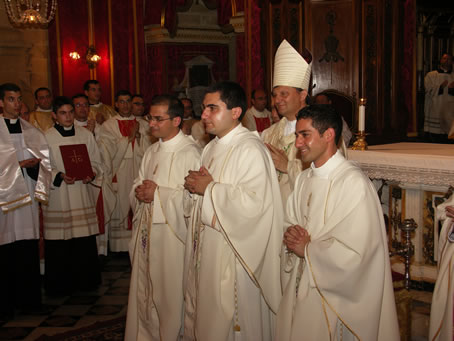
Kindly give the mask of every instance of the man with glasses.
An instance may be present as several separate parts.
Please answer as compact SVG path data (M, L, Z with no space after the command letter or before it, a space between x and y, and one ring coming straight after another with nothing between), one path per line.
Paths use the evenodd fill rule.
M132 95L132 113L136 118L139 117L143 117L145 114L145 108L143 95L139 94L136 94Z
M185 294L184 340L216 341L225 341L240 338L244 340L272 340L273 322L281 296L279 255L282 239L283 213L278 181L271 156L256 132L252 132L239 124L246 110L246 94L239 84L231 82L222 82L210 88L204 96L202 119L207 132L216 136L204 149L202 155L202 166L199 171L190 171L184 185L196 200L192 214L188 214L190 222L186 243Z
M100 127L97 123L95 119L89 119L89 104L87 96L83 94L77 94L72 97L72 99L74 106L74 125L84 127L90 131L96 138L99 133L99 129Z
M131 110L131 101L132 97L129 91L125 90L120 90L115 97L115 105L119 113L103 123L99 132L98 141L106 168L108 172L107 176L113 187L116 193L116 207L112 215L108 231L104 235L109 241L109 246L110 250L115 252L124 251L128 251L128 244L131 236L132 222L132 212L130 208L128 197L132 187L134 179L138 176L138 172L143 155L150 144L147 133L144 127L139 125Z
M184 177L191 170L199 170L200 149L193 139L186 136L179 128L183 117L183 105L175 96L161 95L153 99L149 114L151 135L160 140L147 149L143 158L139 172L130 195L131 205L134 210L134 227L129 249L132 267L125 340L178 340L181 327L181 316L183 305L183 272L186 231L185 217L183 213Z

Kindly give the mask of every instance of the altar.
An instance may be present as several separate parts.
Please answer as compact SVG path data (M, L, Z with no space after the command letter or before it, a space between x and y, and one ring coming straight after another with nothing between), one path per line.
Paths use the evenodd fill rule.
M397 241L401 241L401 234L397 227L399 223L405 219L413 218L418 226L412 239L415 250L410 272L413 280L421 281L434 282L437 275L436 269L438 248L438 237L441 225L434 217L434 209L450 192L450 186L454 188L454 145L442 144L414 143L397 143L393 144L369 146L368 150L362 151L349 149L347 158L356 162L373 182L379 195L388 231L390 247ZM404 265L398 261L393 261L393 270L403 273Z

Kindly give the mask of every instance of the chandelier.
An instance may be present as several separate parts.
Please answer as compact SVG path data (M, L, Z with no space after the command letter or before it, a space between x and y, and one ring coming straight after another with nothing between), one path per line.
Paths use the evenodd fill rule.
M49 23L53 20L57 5L57 0L4 0L5 5L8 16L11 23L14 27L23 28L46 28ZM51 2L49 11L49 6L48 2Z

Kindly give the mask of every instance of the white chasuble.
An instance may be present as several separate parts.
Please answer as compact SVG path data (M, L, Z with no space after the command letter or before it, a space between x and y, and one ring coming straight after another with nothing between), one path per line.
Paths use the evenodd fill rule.
M454 304L453 306L454 294L454 220L446 216L445 210L446 206L454 206L454 195L451 198L438 206L435 213L438 219L436 220L444 220L443 226L440 234L438 260L438 273L435 286L433 293L430 318L429 341L453 340L453 329L454 325L453 314Z
M130 194L131 203L134 210L134 221L133 233L129 246L129 250L132 266L125 340L157 340L174 341L178 339L182 321L183 295L183 276L184 252L186 237L186 226L183 211L184 179L190 170L200 170L200 149L192 138L186 136L180 131L178 135L166 142L159 141L151 146L145 153L138 176ZM153 180L158 186L154 194L154 202L150 203L138 202L135 196L135 188L145 180Z
M323 167L329 163L330 171L323 174L323 170L308 168L297 179L294 191L288 201L286 211L286 226L299 225L306 228L312 238L305 250L305 259L301 259L292 253L287 253L283 249L281 265L284 295L280 305L277 320L276 341L319 340L400 340L391 277L386 235L381 208L374 187L357 166L347 161L338 151Z
M269 153L256 132L250 132L240 124L221 139L215 138L205 147L202 157L202 163L215 180L209 184L190 217L192 233L188 233L185 272L185 322L184 339L205 341L218 340L271 340L274 329L274 316L281 297L281 289L279 281L279 254L282 241L283 214L280 193L274 166Z
M126 127L129 121L135 121L135 116L125 117L116 115L103 123L99 132L98 142L102 155L105 169L109 171L107 175L116 194L116 205L110 221L109 228L104 236L109 238L109 242L110 250L115 252L122 251L128 251L128 244L131 237L131 221L132 211L130 211L129 194L133 185L134 180L137 176L141 161L146 149L150 146L150 141L144 127L140 124L140 138L136 138L129 142L128 137L123 135L120 129L124 122Z
M96 214L96 201L90 190L92 183L85 184L80 180L72 184L67 184L62 180L60 187L53 187L50 192L49 205L43 206L44 228L44 238L48 240L65 240L94 235L99 233L98 221ZM59 172L66 173L65 168L59 147L63 145L85 144L87 149L93 171L97 176L102 177L103 171L101 157L98 147L91 132L82 127L74 126L75 135L64 137L53 127L47 130L46 135L50 150L52 171L52 180Z

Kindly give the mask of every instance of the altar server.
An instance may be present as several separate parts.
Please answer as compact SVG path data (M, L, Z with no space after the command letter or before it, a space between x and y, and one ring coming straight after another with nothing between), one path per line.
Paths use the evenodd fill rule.
M137 122L136 118L132 114L131 94L126 90L120 90L115 97L115 104L118 111L118 114L108 119L103 123L99 132L98 141L105 165L105 169L109 172L106 175L111 183L116 195L116 206L111 218L109 227L103 236L108 239L110 251L118 252L121 251L128 251L128 245L131 237L132 221L132 210L130 209L129 196L134 180L138 175L140 164L145 151L150 145L150 140L145 127Z
M53 105L55 125L46 132L46 138L49 144L51 158L53 185L50 195L49 205L43 208L45 248L45 288L47 293L52 295L69 294L76 290L88 290L96 288L101 283L101 278L96 241L96 236L99 232L96 210L96 202L89 187L94 186L95 177L102 177L102 167L101 156L93 135L88 129L74 125L74 107L72 101L65 97L57 97ZM79 180L67 173L72 171L64 163L60 146L85 145L87 149L89 158L81 161L91 163L93 175L88 175ZM79 165L75 165L71 167L73 172Z
M0 265L2 272L0 283L0 321L8 320L14 317L15 308L19 308L26 313L40 312L41 308L41 285L39 255L39 202L47 204L51 179L51 171L48 146L43 134L36 128L26 121L19 118L22 100L20 87L11 83L6 83L0 86L0 105L3 109L3 115L0 119L0 168L1 172L0 191Z

